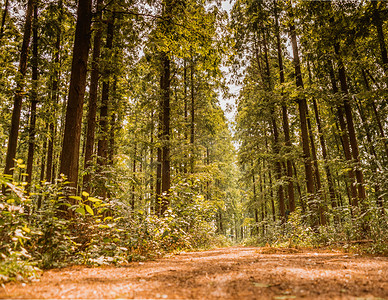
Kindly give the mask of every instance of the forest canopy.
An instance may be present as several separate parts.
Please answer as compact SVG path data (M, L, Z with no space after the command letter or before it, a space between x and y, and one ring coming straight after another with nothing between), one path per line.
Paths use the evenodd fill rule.
M2 167L0 205L0 281L21 277L34 277L38 268L58 267L69 263L90 264L120 263L159 256L166 252L202 248L233 243L308 246L346 245L350 248L365 242L368 253L387 253L387 192L388 188L387 91L388 77L387 34L388 4L384 1L314 1L242 0L230 1L169 0L151 1L123 0L24 0L1 2L0 47L0 163Z

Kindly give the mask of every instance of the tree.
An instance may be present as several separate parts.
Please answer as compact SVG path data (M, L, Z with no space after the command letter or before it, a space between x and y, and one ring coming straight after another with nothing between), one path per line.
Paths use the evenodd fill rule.
M20 54L19 69L17 76L16 83L16 87L12 115L11 126L8 143L5 168L4 174L13 174L14 161L16 154L18 136L20 121L20 117L22 105L24 82L24 78L26 74L27 68L27 59L28 57L30 40L32 24L32 20L34 4L34 0L28 0L27 7L25 17L24 30L23 41L21 50Z
M66 113L65 125L60 164L60 173L65 175L73 187L77 187L78 181L79 151L81 132L83 106L85 90L87 70L90 36L91 18L92 14L91 9L91 0L80 0L78 4L77 13L77 18L71 73L71 75Z

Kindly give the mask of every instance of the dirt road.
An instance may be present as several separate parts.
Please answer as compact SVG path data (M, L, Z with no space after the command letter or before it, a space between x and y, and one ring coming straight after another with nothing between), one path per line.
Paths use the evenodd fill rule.
M101 267L97 268L77 267L48 271L43 274L41 281L27 284L11 283L0 289L0 298L89 298L187 299L388 299L388 258L371 257L360 257L356 255L341 253L317 253L312 250L299 251L285 250L273 250L273 248L232 247L201 252L184 253L154 261L141 263L137 262L119 267Z

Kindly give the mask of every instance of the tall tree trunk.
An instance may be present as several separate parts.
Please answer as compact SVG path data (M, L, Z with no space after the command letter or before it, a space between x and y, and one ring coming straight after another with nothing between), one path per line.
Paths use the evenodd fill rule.
M34 5L34 0L29 0L27 4L27 8L25 16L24 33L21 51L20 55L19 68L18 73L16 79L16 88L13 107L12 115L11 126L8 143L6 158L6 163L5 167L4 174L12 175L13 173L14 161L16 154L17 143L21 112L24 86L24 78L26 73L27 67L27 61L31 34L32 22L33 9Z
M1 22L0 35L0 41L2 40L4 33L6 17L7 17L9 5L9 0L5 0L5 2L2 18Z
M133 179L132 188L131 202L131 207L132 211L134 211L135 205L135 188L136 180L135 182L136 172L136 163L137 149L137 145L135 142L134 149L133 165L132 168Z
M276 37L277 53L279 69L280 84L284 84L285 82L283 62L281 47L281 43L279 25L277 7L277 1L274 1L275 28ZM295 211L295 201L294 188L292 180L293 175L292 168L292 163L290 159L287 159L286 163L287 183L287 191L289 203L289 208L291 212ZM290 152L291 146L290 135L290 131L288 117L287 106L283 101L282 106L282 122L285 139L285 144Z
M156 196L155 203L155 210L158 215L161 216L161 212L162 190L162 146L158 146L157 151L157 164L156 173L155 194L155 198ZM162 141L163 135L163 117L162 104L160 104L159 117L158 133L158 137L159 141Z
M95 138L96 124L97 105L98 93L98 84L100 71L99 68L99 64L101 48L102 28L102 8L103 0L98 0L96 6L96 14L95 31L93 43L92 66L90 82L87 123L86 142L85 148L84 167L86 173L83 178L83 189L90 193L90 184L91 174L89 169L92 163L93 158Z
M184 140L185 145L186 145L188 138L188 123L189 125L188 118L188 108L187 89L187 63L185 58L184 61L184 67L183 65L184 71L183 75L184 93ZM184 173L187 173L187 167L188 163L187 158L187 151L185 148L184 161Z
M150 129L150 170L149 174L150 178L149 180L150 190L150 210L152 214L154 214L156 210L156 203L154 197L154 177L153 173L154 165L154 113L153 109L151 109L151 113L150 120L151 124Z
M161 215L166 211L169 204L168 194L170 187L170 121L170 60L167 53L163 52L161 60L162 64L161 88L162 94L162 111L163 115L162 132L162 140L163 144L162 149L162 187L161 192L166 195L162 198L161 209Z
M191 92L190 90L191 96L191 118L190 129L191 127L190 136L190 143L191 147L190 162L191 173L193 174L194 172L195 160L195 148L194 144L195 140L195 104L194 83L194 59L192 55L191 57L190 72L190 84Z
M386 139L381 121L381 119L376 106L375 102L373 98L367 99L372 107L372 110L375 118L374 118L377 125L379 129L380 136L385 150L386 157L388 158L388 143L386 143ZM361 67L361 72L365 87L367 91L370 91L371 89L369 82L367 78L365 70Z
M326 198L325 193L322 187L321 176L319 170L318 159L315 144L314 134L313 129L311 123L311 119L309 116L309 109L306 113L307 117L309 135L311 147L311 153L313 161L314 171L315 180L317 193L320 198L319 208L320 224L322 225L326 225L327 221L325 213L327 210ZM308 63L309 84L312 85L312 77L311 70L309 62ZM315 102L315 98L313 96L314 100ZM317 124L319 122L316 120Z
M321 143L322 156L324 160L324 165L326 176L327 176L329 193L332 207L334 208L337 206L336 199L335 187L333 177L330 168L328 164L328 157L324 135L322 127L322 125L319 114L317 102L315 98L313 98L313 106L315 117L317 124L319 135L320 145Z
M101 96L100 118L99 123L99 135L97 155L98 155L98 163L101 167L107 164L108 154L108 143L109 107L110 80L111 75L110 66L104 70L103 78L103 82ZM107 29L107 34L106 45L107 53L111 51L113 46L114 28L114 23L115 17L113 14L109 19Z
M344 117L343 110L340 105L337 109L337 114L340 127L340 134L345 158L349 163L352 160L349 141ZM352 199L351 204L352 205L357 202L357 189L355 185L355 176L352 167L348 174L350 186L350 194ZM331 60L328 64L329 73L332 87L333 94L337 94L339 92L336 81L333 66Z
M383 29L383 20L381 19L380 10L379 6L382 4L382 1L371 1L371 2L373 6L373 22L376 28L377 32L377 36L380 48L382 63L383 68L386 75L388 76L388 58Z
M255 232L258 236L259 230L258 221L259 223L258 214L258 209L259 203L257 198L256 189L256 184L255 175L253 167L253 162L252 164L252 176L253 194L253 201L255 206L254 208L255 224L254 229L255 227Z
M60 163L60 173L65 175L73 187L76 188L78 181L79 153L80 141L84 98L86 81L88 57L91 31L92 0L79 0L77 12L77 19L71 71L71 74L65 123L64 134Z
M33 48L32 53L32 87L31 94L30 102L31 100L30 113L29 141L28 147L27 170L27 191L29 191L31 187L33 168L34 155L35 145L36 117L36 110L38 99L38 8L37 3L34 3L34 7L33 28L33 40L32 44Z
M308 139L307 116L308 107L305 97L301 96L298 100L300 122L302 143L306 180L307 191L309 199L315 194L315 190L313 172L312 164L311 160L309 143ZM290 16L291 20L290 31L293 54L294 68L295 68L296 84L297 87L302 89L304 88L301 70L295 28L293 17L291 12ZM318 225L318 220L315 215L313 217L312 224L314 227ZM317 208L315 204L311 203L310 207L313 213L317 212Z
M274 104L269 104L271 105L270 110L271 110L270 125L272 128L273 133L274 143L273 149L276 156L275 166L275 170L276 174L275 175L278 182L278 190L279 212L281 221L285 223L285 206L283 186L280 184L282 173L281 164L279 156L280 151L279 142L279 136L278 129L275 117L275 109ZM263 79L266 82L268 91L272 91L271 75L270 71L268 53L268 49L265 31L263 26L263 41L264 47L265 69L265 75Z
M364 185L363 173L359 167L360 161L358 145L354 125L352 113L352 109L350 103L347 83L344 65L340 56L340 47L339 43L335 43L334 47L335 53L338 59L338 70L341 90L344 95L343 102L343 106L345 113L346 120L347 126L347 130L349 137L352 152L351 150L352 157L354 161L357 165L355 169L355 173L357 182L358 198L362 203L366 199L366 195ZM358 204L358 200L355 204L357 206Z
M53 168L54 150L54 145L56 132L57 122L57 112L56 112L59 99L60 62L61 35L63 1L59 0L58 4L60 17L59 18L58 23L56 40L54 53L53 56L54 65L52 87L51 104L53 107L48 109L50 112L48 148L47 157L46 180L48 182L54 182L55 177L53 173L54 167Z

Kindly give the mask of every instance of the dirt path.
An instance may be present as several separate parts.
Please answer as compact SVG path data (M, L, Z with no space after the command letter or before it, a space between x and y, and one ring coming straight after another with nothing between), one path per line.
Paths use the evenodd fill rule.
M270 248L231 247L202 252L185 253L154 261L141 263L137 262L122 267L101 267L97 268L75 267L48 271L43 274L41 281L28 284L11 283L0 289L0 298L89 298L190 299L357 299L388 299L388 258L372 258L340 253L315 253L311 251L296 252L279 250L275 251Z

